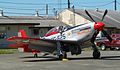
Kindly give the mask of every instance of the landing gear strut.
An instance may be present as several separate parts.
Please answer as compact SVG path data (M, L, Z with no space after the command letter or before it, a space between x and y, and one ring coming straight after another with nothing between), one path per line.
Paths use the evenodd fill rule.
M36 52L34 55L34 58L38 58L38 54Z
M38 52L34 50L34 51L31 52L34 54L34 58L38 58L38 53L37 55Z
M60 54L59 57L60 60L65 59L67 59L67 53L65 52L62 53L64 54Z
M61 46L61 43L59 42L57 42L57 54L60 60L67 59L67 54L65 50L64 52Z

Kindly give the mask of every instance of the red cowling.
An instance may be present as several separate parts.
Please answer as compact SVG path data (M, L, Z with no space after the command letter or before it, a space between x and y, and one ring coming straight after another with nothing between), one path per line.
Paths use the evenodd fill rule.
M103 29L105 25L103 22L95 22L94 27L95 30L99 30L99 31L103 30Z

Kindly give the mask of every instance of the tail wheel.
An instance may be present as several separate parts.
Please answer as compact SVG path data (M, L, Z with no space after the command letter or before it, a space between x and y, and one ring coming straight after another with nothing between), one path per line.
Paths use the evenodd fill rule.
M100 54L101 55L99 51L94 51L93 54L93 58L96 59L100 58Z
M34 57L37 58L38 58L38 54L34 54Z
M106 45L105 44L101 44L100 48L101 48L102 51L106 50Z

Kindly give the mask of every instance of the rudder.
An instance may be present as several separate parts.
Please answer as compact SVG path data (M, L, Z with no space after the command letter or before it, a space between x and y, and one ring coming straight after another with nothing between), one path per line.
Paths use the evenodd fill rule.
M24 38L28 37L26 34L25 30L19 30L18 35L18 37L24 37Z

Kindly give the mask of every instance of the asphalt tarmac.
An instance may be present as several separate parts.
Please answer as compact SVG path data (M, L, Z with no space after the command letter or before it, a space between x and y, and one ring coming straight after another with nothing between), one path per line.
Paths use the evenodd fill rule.
M102 51L101 54L101 59L92 59L92 51L83 51L81 55L76 56L72 56L68 54L68 59L70 60L66 61L61 61L56 58L56 56L50 55L43 57L42 57L40 53L38 58L33 58L32 54L30 53L22 53L6 54L1 54L0 57L0 70L120 70L120 51Z

